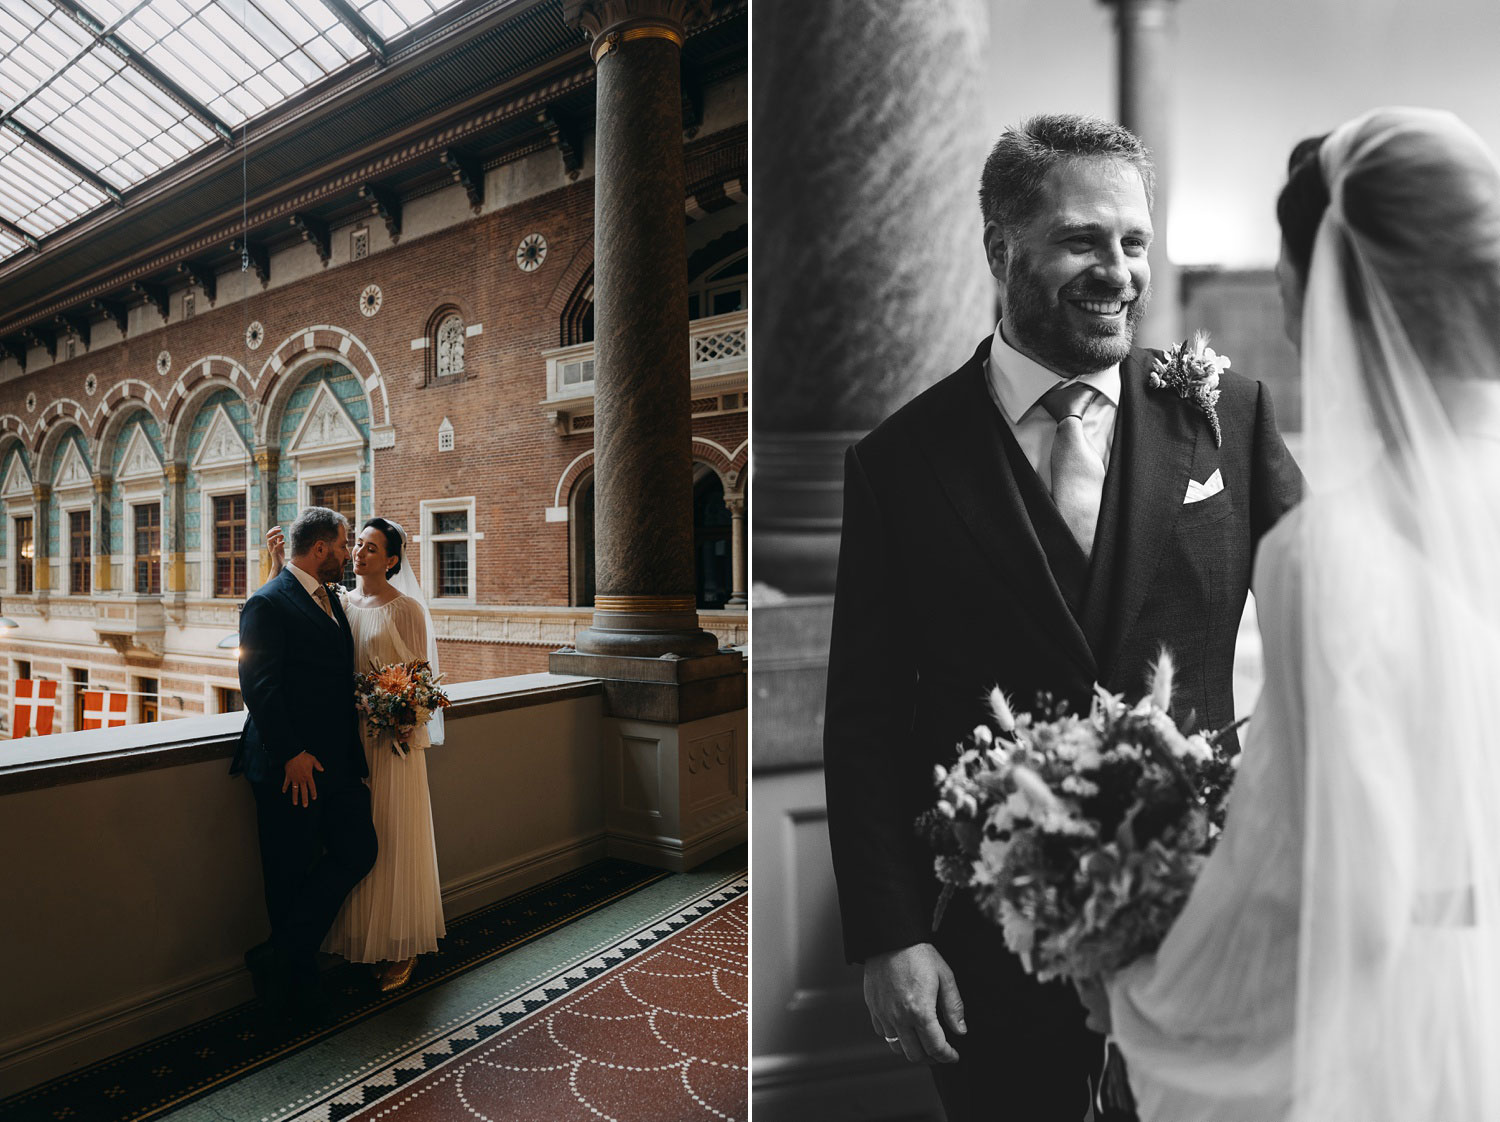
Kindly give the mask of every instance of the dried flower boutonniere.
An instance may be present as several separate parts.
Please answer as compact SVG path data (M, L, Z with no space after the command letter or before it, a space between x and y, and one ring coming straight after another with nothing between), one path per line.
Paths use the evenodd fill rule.
M1163 358L1155 359L1148 380L1149 388L1174 390L1184 399L1189 401L1205 414L1213 431L1216 447L1222 446L1222 430L1216 407L1220 392L1219 388L1220 374L1231 366L1230 358L1219 355L1207 345L1208 335L1199 330L1189 339L1168 349Z

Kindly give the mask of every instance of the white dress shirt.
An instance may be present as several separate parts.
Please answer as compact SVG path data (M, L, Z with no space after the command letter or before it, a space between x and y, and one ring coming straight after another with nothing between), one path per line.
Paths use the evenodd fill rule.
M321 582L301 569L294 563L288 562L287 567L312 599L329 618L336 620L332 613L331 606L317 596L316 590L324 587ZM323 594L327 596L326 587Z
M1100 456L1107 472L1109 466L1122 379L1118 364L1107 369L1075 378L1064 378L1012 347L1005 339L1000 325L996 328L986 369L990 396L1014 434L1022 450L1047 491L1051 494L1051 455L1057 424L1040 399L1057 385L1081 382L1098 391L1082 413L1083 433Z

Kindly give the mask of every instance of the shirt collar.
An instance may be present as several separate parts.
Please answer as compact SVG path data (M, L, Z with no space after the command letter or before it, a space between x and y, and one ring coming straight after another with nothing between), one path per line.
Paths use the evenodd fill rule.
M1111 405L1118 406L1121 388L1120 369L1118 363L1104 370L1074 378L1064 378L1013 347L1005 340L1000 326L996 326L986 371L996 399L1009 420L1014 424L1019 422L1049 390L1062 383L1080 382L1093 388L1110 401Z
M315 590L321 586L321 582L300 568L293 562L288 562L287 567L309 595L315 597Z

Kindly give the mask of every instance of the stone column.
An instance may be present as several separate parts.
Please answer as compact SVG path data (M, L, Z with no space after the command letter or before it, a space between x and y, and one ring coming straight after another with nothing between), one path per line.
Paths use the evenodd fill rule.
M254 454L255 465L260 478L262 505L262 518L257 537L246 542L250 548L258 550L260 558L258 583L263 584L270 578L272 562L270 552L265 546L265 534L272 526L277 525L279 453L276 448L260 448ZM256 531L254 520L250 519L251 526L247 530L247 535Z
M964 362L996 324L995 286L985 263L976 188L991 137L983 133L986 6L978 0L857 0L836 4L757 0L752 9L756 216L753 226L754 404L756 582L790 594L832 594L839 539L844 450L901 405Z
M746 519L746 497L742 494L737 496L726 496L724 501L731 517L732 591L732 595L726 603L725 608L748 608L746 581L747 566L745 525Z
M98 474L93 477L94 498L92 519L93 531L93 569L92 590L94 594L109 591L112 587L112 551L110 547L110 526L112 478L106 474Z
M709 8L706 0L566 0L565 16L590 35L597 76L595 163L595 493L596 593L592 625L577 636L577 651L586 654L648 657L708 655L717 651L717 639L697 626L693 540L690 390L684 206L685 185L680 67L687 18Z
M51 570L50 531L53 512L49 509L52 489L48 483L34 483L33 488L33 585L36 597L45 601L51 593ZM60 542L62 532L59 527Z
M169 463L164 466L163 473L166 484L163 507L162 550L165 563L165 576L164 589L167 599L180 603L186 599L185 546L185 486L187 466L181 463Z
M1155 240L1149 254L1153 295L1138 341L1148 346L1165 347L1182 338L1183 326L1178 270L1168 256L1167 235L1170 212L1172 75L1174 71L1175 10L1177 0L1103 0L1115 8L1118 43L1119 121L1140 138L1152 152L1156 168L1154 211Z

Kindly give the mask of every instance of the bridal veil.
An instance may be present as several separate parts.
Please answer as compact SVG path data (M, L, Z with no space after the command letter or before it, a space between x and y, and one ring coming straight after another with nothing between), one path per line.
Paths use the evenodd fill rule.
M1112 1015L1146 1121L1487 1122L1500 1118L1500 402L1500 172L1480 138L1449 113L1384 108L1349 122L1323 140L1318 156L1329 195L1305 280L1301 347L1307 499L1261 542L1255 586L1266 650L1266 685L1249 730L1224 835L1182 915L1155 956L1124 970L1110 985Z
M1306 736L1303 871L1293 1074L1292 1118L1468 1122L1500 1119L1500 581L1500 171L1484 142L1450 113L1387 108L1367 114L1330 134L1319 153L1331 201L1316 237L1305 297L1302 356L1309 507L1302 517L1303 685Z

